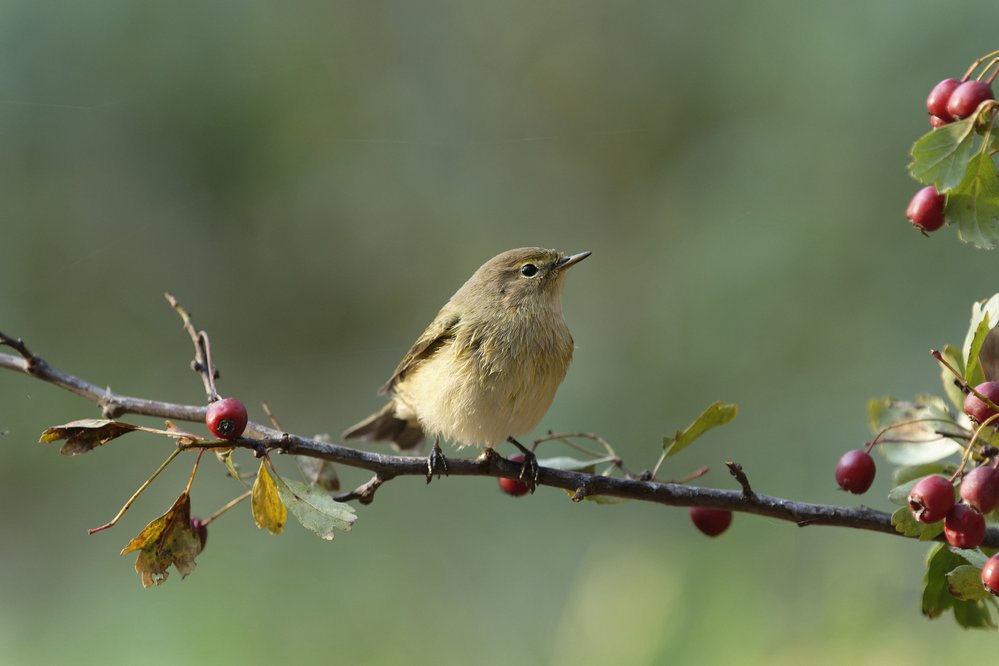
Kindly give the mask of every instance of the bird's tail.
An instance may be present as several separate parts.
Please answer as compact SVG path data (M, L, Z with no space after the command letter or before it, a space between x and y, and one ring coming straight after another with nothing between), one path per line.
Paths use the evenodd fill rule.
M400 418L396 415L396 406L394 401L389 401L382 409L344 431L341 436L342 439L363 439L371 441L390 441L394 447L400 450L405 450L415 448L421 445L425 436L422 428L417 420Z

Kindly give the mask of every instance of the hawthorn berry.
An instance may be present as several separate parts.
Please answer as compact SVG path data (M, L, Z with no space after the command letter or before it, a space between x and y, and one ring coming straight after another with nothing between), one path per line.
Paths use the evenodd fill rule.
M949 121L937 116L931 116L929 120L931 127L936 128L942 127L950 123Z
M944 533L947 540L952 546L959 548L976 548L984 538L986 527L985 519L977 510L963 503L957 503L951 508L944 521Z
M207 526L200 518L191 516L191 526L192 530L198 537L200 544L200 549L203 551L207 540Z
M986 100L994 99L994 95L990 85L986 81L971 80L963 83L953 90L947 104L947 114L957 120L966 118L973 114L980 104Z
M206 426L213 435L222 439L233 440L239 438L245 429L248 419L246 408L240 400L231 397L214 401L208 407L206 415Z
M946 202L946 197L938 192L934 186L930 185L921 189L913 196L906 210L906 216L913 225L925 232L934 232L944 225L944 210Z
M855 494L865 493L871 486L876 474L876 468L874 460L866 451L857 449L846 452L839 460L836 466L835 473L836 481L841 488Z
M963 83L957 79L949 78L941 81L932 89L927 98L926 107L929 114L942 120L946 123L953 119L947 111L948 103L955 89Z
M518 479L500 477L498 481L499 486L502 491L507 494L516 497L523 496L531 490L528 484ZM507 458L511 461L516 462L523 462L525 456L518 454Z
M974 422L981 423L998 412L973 393L969 393L965 398L964 405L964 411ZM992 381L988 381L975 386L975 391L986 397L995 404L999 404L999 382Z
M999 470L990 466L982 466L976 468L964 476L960 486L960 497L968 504L984 514L992 511L999 506Z
M981 579L984 586L988 591L994 595L999 596L999 552L990 558L983 567L981 574Z
M918 521L928 524L937 522L945 518L955 504L954 489L950 481L942 476L933 475L925 477L915 484L908 495L908 505L913 515Z
M690 518L694 524L701 532L710 537L714 537L719 535L728 529L732 521L733 516L731 511L727 510L703 507L690 507L689 512Z

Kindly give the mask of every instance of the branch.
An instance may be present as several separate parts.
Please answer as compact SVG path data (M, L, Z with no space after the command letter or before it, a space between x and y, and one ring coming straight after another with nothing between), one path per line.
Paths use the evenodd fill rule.
M743 490L724 490L650 480L597 475L540 467L537 484L569 491L575 502L595 495L650 502L672 506L702 506L753 514L791 522L800 526L823 525L860 529L901 536L891 523L891 514L866 507L850 507L801 502L764 495L752 491L741 467L729 465ZM427 462L423 457L389 455L351 448L276 430L260 424L250 423L246 429L260 435L257 439L241 438L226 444L258 452L272 451L312 457L373 472L375 477L354 491L341 495L340 499L370 500L379 486L393 478L407 476L425 478ZM97 404L106 418L114 418L127 413L185 421L204 422L206 408L120 395L55 368L27 349L23 342L0 334L0 343L13 347L20 355L0 354L0 368L16 371L75 393ZM497 456L481 456L475 459L448 458L448 474L452 476L477 476L519 478L522 464ZM989 528L982 546L999 548L999 528ZM197 443L184 448L201 448Z

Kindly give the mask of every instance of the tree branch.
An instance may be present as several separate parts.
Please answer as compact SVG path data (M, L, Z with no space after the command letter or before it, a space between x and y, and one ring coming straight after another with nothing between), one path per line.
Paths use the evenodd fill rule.
M742 490L724 490L642 479L612 477L540 467L537 484L566 490L576 502L587 497L602 496L650 502L673 506L703 506L753 514L791 522L800 526L823 525L853 528L900 536L891 523L890 514L863 506L857 508L794 501L753 492L741 467L729 465L742 486ZM426 477L426 459L422 457L390 455L356 449L287 433L256 423L249 423L246 430L257 434L259 438L241 438L226 444L255 451L270 450L316 458L374 472L375 478L340 498L370 501L379 485L391 479L404 476ZM0 334L0 343L13 347L21 355L0 354L0 368L19 372L79 395L97 404L106 418L115 418L127 413L185 421L204 422L206 407L164 402L118 394L55 368L33 353L22 342ZM454 476L520 477L521 465L498 456L482 456L476 459L448 458L448 474ZM989 528L982 546L999 548L999 528Z

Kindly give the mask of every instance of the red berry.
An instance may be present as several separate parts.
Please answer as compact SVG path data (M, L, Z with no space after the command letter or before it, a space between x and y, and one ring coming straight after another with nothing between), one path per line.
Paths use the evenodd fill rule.
M949 78L941 81L930 92L926 102L926 107L929 114L948 122L952 119L947 110L947 106L952 94L956 88L963 83L957 79Z
M916 227L926 232L935 231L944 225L944 210L946 202L946 197L938 192L934 186L926 186L918 191L909 203L906 213L907 218Z
M969 393L965 398L964 405L964 411L971 419L977 423L981 423L998 412L973 393ZM975 391L986 397L995 404L999 404L999 382L988 381L975 386Z
M207 540L207 525L200 519L196 517L191 517L191 524L192 530L197 536L200 543L200 549L203 550Z
M950 123L949 121L937 116L930 116L930 123L931 127L936 128L942 127Z
M245 429L248 418L245 406L236 398L225 398L212 403L208 407L206 415L206 424L210 432L217 437L230 440L238 439Z
M985 588L994 595L999 596L999 552L990 558L983 567L981 574L981 579Z
M836 466L835 473L836 481L841 488L856 494L865 493L871 486L875 478L876 468L873 458L864 450L851 450L842 455Z
M955 504L954 489L950 481L942 476L926 476L914 485L908 497L908 505L915 518L921 522L929 524L937 522L945 518Z
M989 466L983 466L974 469L963 478L960 487L960 496L968 504L983 513L989 513L999 506L999 470Z
M530 486L526 483L517 479L501 477L498 481L500 489L507 494L516 497L527 494L530 490ZM523 462L525 456L518 454L507 458L511 461L516 462Z
M710 537L714 537L726 531L732 521L732 512L728 510L700 507L690 507L689 512L690 518L694 524L701 532Z
M986 100L994 99L994 95L990 85L984 81L971 80L963 83L953 91L947 104L947 112L953 119L963 119L973 114L980 104Z
M986 527L985 520L981 513L968 505L959 503L954 505L946 517L944 523L944 533L947 540L952 546L960 548L976 548L984 538Z

